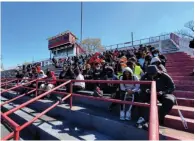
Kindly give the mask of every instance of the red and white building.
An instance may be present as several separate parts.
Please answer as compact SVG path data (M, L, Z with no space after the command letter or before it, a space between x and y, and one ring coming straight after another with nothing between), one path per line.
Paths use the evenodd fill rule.
M68 31L61 33L48 39L48 48L51 52L55 58L59 58L70 57L80 55L85 53L85 51L76 41L76 37L72 32Z

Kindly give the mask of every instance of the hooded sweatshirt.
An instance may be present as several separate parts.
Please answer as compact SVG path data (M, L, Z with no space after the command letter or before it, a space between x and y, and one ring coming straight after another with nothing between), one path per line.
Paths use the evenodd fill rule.
M167 73L167 71L165 67L161 64L161 60L160 61L159 57L153 57L150 63L152 65L154 63L159 62L160 64L157 66L159 70L161 70L163 72Z
M125 91L132 90L134 92L138 92L139 90L140 84L120 84L120 89L121 91ZM139 81L139 80L135 74L134 76L132 70L128 67L127 67L123 69L123 75L125 71L128 71L131 75L133 79L131 80L134 81ZM120 80L123 80L123 76L122 77L121 75Z
M51 73L51 78L47 78L49 79L48 84L52 84L55 85L56 83L56 77L54 72L52 70Z
M46 76L43 70L41 70L39 71L43 73L42 74L38 74L38 78L43 78L47 77L47 74Z

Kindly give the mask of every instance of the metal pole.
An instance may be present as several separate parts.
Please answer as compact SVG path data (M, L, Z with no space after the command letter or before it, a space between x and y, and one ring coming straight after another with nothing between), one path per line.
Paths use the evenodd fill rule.
M133 32L131 32L132 46L133 46Z
M46 92L28 101L10 110L4 113L5 116L6 114L6 116L20 109L33 102L40 99L41 98L45 96L58 89L66 85L72 81L70 80L67 81L60 85L54 88L53 89Z
M71 81L70 86L70 95L71 93L70 100L70 109L72 109L72 96L73 86Z
M19 134L20 131L14 131L14 140L17 140L15 141L19 140L20 137Z
M83 17L82 18L83 14L82 11L83 13L83 3L81 1L81 35L80 44L82 44L82 19Z
M159 140L159 125L158 110L157 102L156 87L156 82L154 81L152 81L151 90L150 106L150 110L149 123L149 140Z
M38 81L36 79L36 98L37 96L38 92L37 88L38 90Z

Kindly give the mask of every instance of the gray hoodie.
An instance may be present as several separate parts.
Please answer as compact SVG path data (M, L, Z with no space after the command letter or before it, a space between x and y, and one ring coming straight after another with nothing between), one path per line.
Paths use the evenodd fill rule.
M140 87L140 84L120 84L120 89L121 91L132 90L134 92L138 92ZM127 67L123 69L123 75L125 71L129 71L127 72L131 73L133 80L131 81L139 81L138 77L134 75L133 76L133 71L128 67ZM123 80L123 76L122 77L121 75L120 80Z

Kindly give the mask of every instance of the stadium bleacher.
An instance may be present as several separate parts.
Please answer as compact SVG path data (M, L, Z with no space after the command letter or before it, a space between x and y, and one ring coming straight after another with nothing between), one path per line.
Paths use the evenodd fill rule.
M44 137L45 133L43 131L45 127L47 127L49 132L47 136L51 139L59 139L59 140L67 138L68 139L112 139L138 139L142 140L147 139L147 131L141 130L134 127L135 121L120 121L118 117L119 113L119 106L112 112L108 112L108 108L111 103L103 101L99 101L80 97L73 97L73 112L69 112L67 104L61 104L56 108L46 114L46 118L58 121L60 124L49 122L51 123L46 123L44 128L43 128L41 124L35 123L33 128L37 127L36 131L40 131L39 139L48 139ZM194 57L190 56L183 52L180 52L178 47L174 45L173 41L169 40L165 40L161 42L161 51L167 59L166 66L167 72L171 77L175 84L176 88L173 94L176 97L178 105L174 105L173 109L171 111L165 118L165 122L164 126L159 126L160 134L160 139L171 140L194 140L194 77L190 75L194 68ZM46 100L40 100L33 104L31 104L26 108L26 112L21 110L20 113L22 114L29 113L30 110L35 113L41 112L45 107L49 106L52 101L51 99ZM64 123L63 128L71 124L75 123L82 127L82 130L87 129L85 132L83 130L82 134L78 133L68 133L64 131L60 128L52 129L48 129L54 126L60 127L59 126L64 120L71 121L71 123ZM57 78L62 70L62 68L56 68L52 65L46 66L41 70L49 69L55 72ZM9 99L13 98L17 95L13 92L9 92L9 94L2 94L2 101L5 101ZM31 99L30 97L26 96L18 100L14 101L12 106L22 103ZM1 77L13 77L13 70L9 70L2 72ZM185 129L182 123L178 110L181 111L187 123L187 129ZM93 91L83 90L77 92L80 94L93 95ZM19 113L14 113L19 115L17 115L17 119L24 120L28 120L21 117ZM83 136L88 134L91 134L95 136L94 138L90 138ZM104 94L103 97L110 99L112 95L108 94ZM4 106L2 110L6 111L10 109L10 106ZM59 132L55 134L56 130L62 130L62 133L58 135ZM51 125L46 125L47 124L53 124Z

